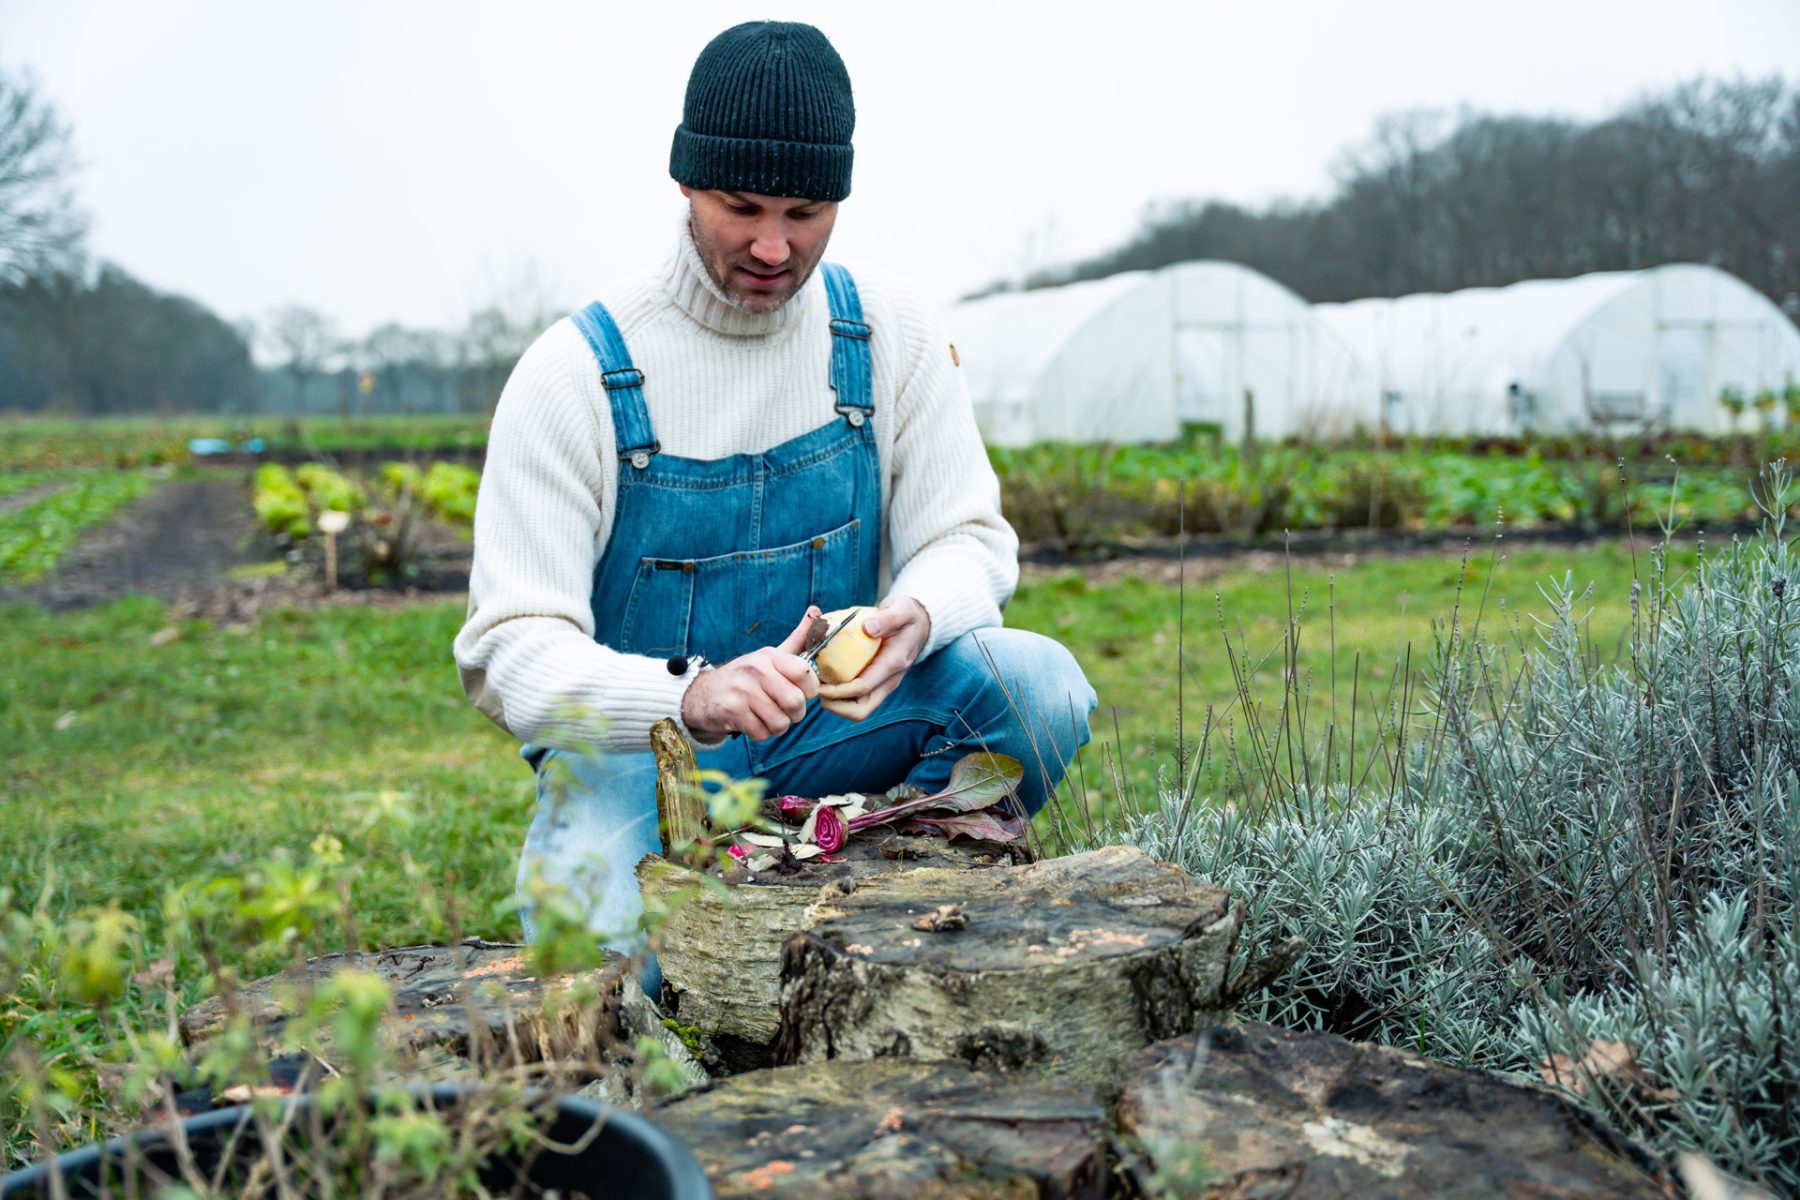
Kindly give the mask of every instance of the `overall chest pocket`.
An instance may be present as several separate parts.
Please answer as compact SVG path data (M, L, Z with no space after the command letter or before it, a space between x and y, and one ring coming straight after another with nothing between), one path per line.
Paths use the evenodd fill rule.
M835 529L782 546L690 559L644 557L638 562L626 606L622 651L657 656L700 653L716 664L785 638L811 603L827 610L875 600L857 594L862 530L860 520L853 520Z

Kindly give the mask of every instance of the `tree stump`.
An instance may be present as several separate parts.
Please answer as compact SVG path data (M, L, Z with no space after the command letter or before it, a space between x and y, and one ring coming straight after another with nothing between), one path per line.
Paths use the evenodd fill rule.
M908 868L935 867L956 874L1021 861L1029 853L1025 846L875 832L853 837L829 862L818 858L752 876L740 866L718 881L650 854L636 868L647 907L659 923L651 939L664 977L669 1005L676 1017L712 1039L726 1062L737 1070L766 1065L779 1025L781 953L786 938L811 924L813 910L825 893L833 895L863 879Z
M1136 1058L1117 1114L1128 1171L1148 1193L1223 1198L1268 1194L1303 1200L1347 1200L1374 1195L1399 1198L1660 1198L1676 1194L1660 1161L1606 1128L1586 1110L1545 1089L1491 1074L1462 1070L1423 1060L1395 1048L1351 1043L1332 1034L1298 1033L1259 1023L1206 1030L1151 1047Z
M884 1061L766 1069L732 1077L649 1112L652 1120L690 1146L703 1165L720 1200L742 1197L895 1200L1009 1200L1101 1197L1104 1156L1103 1114L1091 1093L1073 1084L976 1071L953 1065Z
M365 953L320 956L290 970L246 984L232 998L237 1010L249 1016L265 1048L273 1052L282 1030L306 996L336 971L351 967L373 971L390 986L394 1004L383 1026L409 1076L424 1079L465 1079L485 1062L516 1064L592 1060L605 1066L598 1094L614 1103L635 1106L635 1041L643 1036L657 1036L670 1056L686 1066L690 1084L705 1078L677 1036L662 1025L661 1014L637 986L629 961L610 953L599 969L549 980L528 972L524 946L469 939L457 946L412 946ZM182 1014L178 1024L184 1043L194 1046L225 1029L231 1013L223 997L212 997ZM592 1001L559 997L577 987L591 989ZM314 1049L330 1062L329 1046Z
M779 1062L800 1063L893 1057L1056 1072L1112 1092L1132 1055L1147 1044L1189 1031L1224 1007L1223 983L1242 917L1228 893L1129 847L1114 846L1065 858L980 872L925 870L862 879L851 893L820 897L808 931L793 936L784 951Z

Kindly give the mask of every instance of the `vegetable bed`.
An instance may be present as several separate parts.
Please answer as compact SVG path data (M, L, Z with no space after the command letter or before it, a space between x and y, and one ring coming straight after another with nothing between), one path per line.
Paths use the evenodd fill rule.
M156 478L150 471L107 471L80 475L67 487L0 516L0 583L27 583L50 570L84 530L103 521L150 489Z

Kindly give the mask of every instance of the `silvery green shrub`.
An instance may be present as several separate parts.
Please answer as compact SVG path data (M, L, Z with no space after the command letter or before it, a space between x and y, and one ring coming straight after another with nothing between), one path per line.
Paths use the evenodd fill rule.
M1248 907L1242 961L1295 934L1311 947L1294 967L1246 1005L1246 1016L1400 1045L1455 1064L1535 1074L1547 1053L1579 1060L1596 1038L1629 1043L1649 1082L1637 1089L1602 1079L1587 1096L1617 1123L1666 1150L1693 1148L1778 1194L1800 1195L1800 803L1800 562L1782 520L1790 498L1785 470L1773 467L1759 487L1770 519L1761 534L1706 551L1691 578L1668 579L1662 547L1651 548L1632 594L1633 632L1614 663L1582 636L1585 597L1567 579L1544 587L1553 615L1524 640L1442 637L1419 704L1392 746L1394 767L1384 779L1305 786L1265 778L1245 792L1263 801L1214 807L1175 795L1110 832L1240 893Z

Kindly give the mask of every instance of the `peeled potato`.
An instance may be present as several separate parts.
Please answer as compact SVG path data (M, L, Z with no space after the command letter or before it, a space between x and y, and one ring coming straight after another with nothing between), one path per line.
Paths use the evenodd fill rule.
M840 684L855 679L876 655L880 648L882 639L868 635L862 628L863 619L877 611L872 607L859 606L823 614L829 623L828 628L834 628L849 614L856 614L848 625L820 651L815 660L820 682L827 684Z

